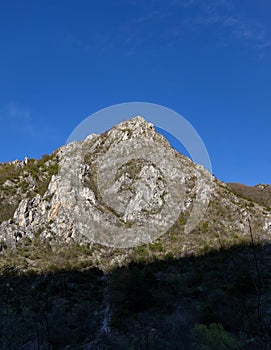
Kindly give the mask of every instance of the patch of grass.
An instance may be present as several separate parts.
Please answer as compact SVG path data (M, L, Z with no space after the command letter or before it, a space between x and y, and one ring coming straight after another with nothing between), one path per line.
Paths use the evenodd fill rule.
M0 206L0 223L4 221L6 221L13 217L15 211L19 202L18 202L14 204L4 203L6 204L1 203Z
M164 250L163 244L160 242L155 242L150 244L149 243L149 247L151 251L158 252L163 252Z
M136 249L136 254L140 255L141 256L148 256L149 254L148 249L144 246L138 246Z
M202 224L201 229L203 233L204 233L208 232L209 227L209 223L207 222L202 222Z

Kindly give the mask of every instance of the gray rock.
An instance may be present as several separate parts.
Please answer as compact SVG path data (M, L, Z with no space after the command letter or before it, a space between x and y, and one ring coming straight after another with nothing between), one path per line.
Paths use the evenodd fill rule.
M164 137L156 132L153 126L139 116L128 121L122 122L103 135L89 135L84 141L71 143L60 148L57 152L59 163L59 173L53 177L44 196L37 195L33 198L26 198L21 201L15 213L12 221L3 222L0 226L0 240L9 245L14 245L17 241L26 236L32 239L38 233L42 239L66 243L72 242L92 244L99 243L105 246L127 248L154 241L170 229L181 215L186 218L183 229L183 235L188 235L203 221L209 221L214 230L245 236L249 234L249 218L257 225L259 233L263 239L270 239L271 229L271 214L258 205L249 206L246 200L238 197L229 190L227 185L215 179L208 171L172 149Z

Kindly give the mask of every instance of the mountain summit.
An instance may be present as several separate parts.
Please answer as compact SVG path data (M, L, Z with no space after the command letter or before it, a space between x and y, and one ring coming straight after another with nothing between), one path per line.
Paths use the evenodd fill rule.
M163 136L156 132L154 126L139 116L115 126L101 135L89 135L85 140L68 144L38 160L28 159L0 164L0 348L19 350L73 349L78 350L207 349L271 349L270 318L271 214L267 199L267 186L249 189L221 182L201 166L175 151ZM245 198L248 189L251 198Z
M271 214L267 208L237 195L224 183L216 179L205 169L173 149L162 135L156 132L154 126L141 117L137 116L114 127L103 134L98 135L92 134L80 142L74 142L62 147L49 156L45 156L39 161L31 160L0 165L2 180L1 190L2 204L16 207L14 213L0 224L0 237L2 247L15 247L18 242L37 239L53 246L57 244L85 244L91 246L97 245L114 248L130 248L160 240L166 252L179 256L183 254L199 252L217 248L224 244L231 245L250 238L250 227L253 227L258 240L269 240L271 232ZM5 170L10 177L5 180Z

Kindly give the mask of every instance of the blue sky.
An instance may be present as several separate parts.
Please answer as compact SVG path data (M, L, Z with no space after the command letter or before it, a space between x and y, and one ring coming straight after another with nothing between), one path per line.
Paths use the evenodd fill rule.
M271 157L270 150L271 114L271 2L267 0L254 1L208 0L148 0L119 0L63 1L39 0L16 1L0 1L0 161L21 159L25 156L38 157L64 144L71 131L86 117L101 109L118 103L138 101L160 104L178 112L190 122L200 135L208 150L212 163L214 174L223 181L233 181L253 185L259 183L270 183Z

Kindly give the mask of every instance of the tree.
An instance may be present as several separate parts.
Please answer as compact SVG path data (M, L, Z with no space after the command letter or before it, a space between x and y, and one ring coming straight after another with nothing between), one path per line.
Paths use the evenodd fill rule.
M192 340L193 344L193 349L198 350L233 350L238 348L238 344L236 340L225 330L221 324L213 323L208 326L203 324L199 324L193 327L191 331Z

